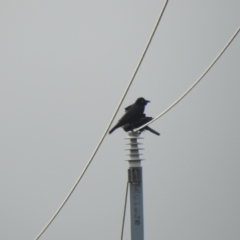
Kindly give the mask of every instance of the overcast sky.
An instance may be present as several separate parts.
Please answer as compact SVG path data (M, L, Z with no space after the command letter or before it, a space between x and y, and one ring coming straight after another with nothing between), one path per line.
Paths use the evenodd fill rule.
M0 51L0 97L1 111L0 126L1 130L0 173L0 212L1 240L33 240L52 216L68 193L84 167L105 130L144 49L164 2L155 0L141 1L77 1L51 0L31 1L1 0L0 5L0 26L1 30ZM222 57L191 93L173 109L150 126L161 133L160 138L148 132L143 133L144 158L143 167L144 191L145 239L186 240L213 240L240 239L240 111L239 107L240 69L240 37L238 35ZM240 26L240 0L170 0L152 43L132 86L114 122L122 116L125 107L131 104L140 96L152 101L145 109L146 114L153 117L159 114L181 95L204 71ZM128 165L125 154L126 133L119 129L106 138L84 177L68 202L49 228L42 236L41 240L90 240L94 239L105 240L120 239L121 225ZM124 239L130 239L129 215L128 211Z

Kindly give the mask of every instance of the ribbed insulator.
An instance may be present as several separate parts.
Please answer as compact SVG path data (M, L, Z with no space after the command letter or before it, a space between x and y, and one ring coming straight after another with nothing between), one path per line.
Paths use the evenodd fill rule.
M143 138L138 136L141 135L138 133L130 132L128 133L129 137L125 138L125 139L129 140L129 143L125 144L128 145L128 148L124 150L130 151L128 152L130 153L126 155L130 157L126 160L129 161L141 161L144 160L140 158L140 155L143 155L139 153L140 150L144 150L143 148L139 148L139 145L142 145L142 143L140 143L139 144L138 139L143 139Z

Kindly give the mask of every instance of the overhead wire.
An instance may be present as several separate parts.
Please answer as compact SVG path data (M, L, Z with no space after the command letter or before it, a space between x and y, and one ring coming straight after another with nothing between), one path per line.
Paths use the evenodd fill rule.
M165 114L171 109L178 103L194 88L202 79L208 72L222 55L228 47L232 42L239 32L240 30L240 26L238 29L231 38L221 51L217 56L207 68L197 80L181 95L176 101L171 104L168 108L158 115L152 120L138 128L134 129L133 132L136 132L149 125L161 117Z
M143 60L150 45L154 35L161 20L166 7L168 2L168 0L166 0L160 13L158 17L157 21L148 41L146 46L139 61L135 70L125 90L111 119L104 133L101 138L92 154L83 170L75 183L66 197L57 210L48 222L34 240L38 240L47 229L53 221L57 216L68 200L84 175L92 161L96 154L104 139L107 134L110 127L124 99L136 75Z
M126 188L125 197L124 208L123 212L122 225L121 232L121 236L120 240L123 240L124 227L125 221L126 210L127 204L127 199L128 193L129 183L127 180Z

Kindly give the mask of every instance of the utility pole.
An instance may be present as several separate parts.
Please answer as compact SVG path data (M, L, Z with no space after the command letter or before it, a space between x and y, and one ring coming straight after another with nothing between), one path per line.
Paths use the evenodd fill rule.
M125 138L130 140L130 143L128 143L129 147L128 149L125 149L130 151L128 162L129 162L128 177L129 184L130 186L130 208L131 230L131 240L144 240L144 228L143 205L143 187L142 172L141 161L144 159L140 159L139 149L140 150L144 150L138 147L142 143L138 143L138 139L143 139L139 137L140 133L131 132L127 134L130 136L127 138Z

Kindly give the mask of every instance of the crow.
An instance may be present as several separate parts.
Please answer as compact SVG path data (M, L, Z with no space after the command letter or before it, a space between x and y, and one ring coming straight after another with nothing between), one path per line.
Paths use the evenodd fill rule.
M145 107L148 102L151 102L141 97L136 100L135 103L125 108L126 112L125 113L115 126L109 131L109 135L110 134L115 130L120 127L121 127L126 124L131 124L139 120L142 116L144 112Z
M131 124L125 124L123 127L124 131L127 132L134 130L136 128L138 128L147 123L153 119L152 117L146 117L144 113L141 118L137 121ZM145 130L147 130L159 136L160 136L160 133L159 133L148 126L145 127L138 131L140 131L141 132Z

